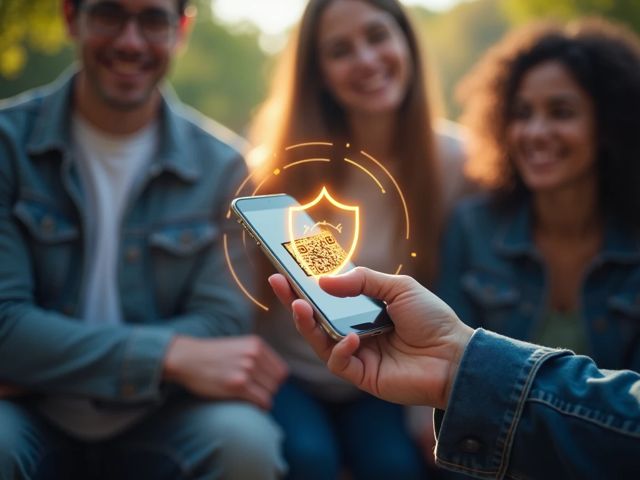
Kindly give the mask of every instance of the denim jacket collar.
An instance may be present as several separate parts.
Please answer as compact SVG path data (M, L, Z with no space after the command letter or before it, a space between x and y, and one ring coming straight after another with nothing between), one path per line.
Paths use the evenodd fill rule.
M191 147L192 143L188 135L188 124L182 117L179 104L174 99L174 92L167 86L162 89L161 111L160 120L161 142L158 155L150 167L152 174L158 174L167 171L188 182L195 182L201 173L197 158ZM53 150L57 150L64 153L69 150L71 142L70 130L73 99L73 85L77 72L73 70L63 74L50 88L43 99L33 131L27 142L27 151L31 154L37 154Z
M497 229L492 243L498 254L510 257L523 256L529 256L539 258L539 253L535 245L532 230L532 210L530 201L524 201L515 210L512 215L506 217ZM621 224L618 220L611 216L607 216L605 220L604 243L597 257L601 261L609 261L619 263L640 263L640 237L629 228Z

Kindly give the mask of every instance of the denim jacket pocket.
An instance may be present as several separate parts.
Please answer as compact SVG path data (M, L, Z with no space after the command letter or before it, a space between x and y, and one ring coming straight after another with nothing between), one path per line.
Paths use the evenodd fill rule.
M184 292L193 291L191 287L176 289L175 285L190 285L197 280L199 270L205 268L211 251L210 247L215 243L220 234L220 230L207 220L167 224L160 225L150 233L149 241L155 297L161 315L171 315L182 308L185 300L182 296Z
M195 223L176 225L166 225L151 233L149 241L152 248L157 248L176 256L188 256L196 253L203 248L211 244L218 235L218 229L208 222L199 222Z
M507 323L512 321L514 313L517 309L521 296L520 292L517 287L510 283L507 278L500 277L490 272L475 270L464 273L461 279L461 287L471 300L480 313L480 322L482 326L501 333L505 333Z
M26 240L32 253L33 263L34 279L39 297L39 303L46 307L51 307L61 300L61 295L65 290L66 283L75 273L78 266L78 252L80 237L80 228L77 221L62 211L53 207L47 202L30 199L21 199L14 205L13 214L26 230Z
M14 215L18 218L27 229L32 237L39 242L47 244L55 244L77 239L79 234L79 230L77 224L63 214L48 206L45 203L31 200L19 200L14 207L13 211Z

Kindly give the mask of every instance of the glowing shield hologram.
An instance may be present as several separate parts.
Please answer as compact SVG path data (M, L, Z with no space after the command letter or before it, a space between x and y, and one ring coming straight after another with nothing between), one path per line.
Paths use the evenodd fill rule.
M287 248L304 270L309 273L315 278L325 275L336 274L343 270L345 266L349 263L355 252L359 240L360 220L360 210L359 206L346 205L332 197L324 185L319 194L311 201L302 205L290 207L287 212L288 224L289 243ZM317 268L310 260L309 254L305 249L304 253L300 251L301 245L300 240L306 232L302 232L296 231L296 215L302 212L307 213L308 210L320 203L323 199L327 201L334 207L348 214L353 217L354 226L351 244L348 249L339 249L345 253L341 261L336 261L336 266L331 265L328 269L325 263L322 268ZM320 225L324 222L316 222L314 226ZM335 254L337 250L334 248L331 252ZM317 240L315 243L320 248Z

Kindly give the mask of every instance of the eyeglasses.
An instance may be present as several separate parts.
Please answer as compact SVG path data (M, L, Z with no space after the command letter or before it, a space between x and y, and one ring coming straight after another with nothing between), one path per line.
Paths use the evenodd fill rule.
M162 43L171 39L175 33L179 18L177 14L158 8L148 8L136 13L129 12L118 3L109 1L105 1L87 5L82 5L81 9L86 11L90 29L92 33L103 36L112 37L118 36L131 19L135 21L142 35L149 43Z

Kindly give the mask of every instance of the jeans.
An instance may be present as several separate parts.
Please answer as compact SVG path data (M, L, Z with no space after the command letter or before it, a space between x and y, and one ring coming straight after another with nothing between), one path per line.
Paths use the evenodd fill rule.
M348 469L353 479L365 479L369 480L397 478L405 480L425 478L426 468L423 460L405 426L403 407L386 402L367 394L363 394L353 401L335 403L323 401L305 391L290 380L284 385L276 396L272 413L285 432L284 451L289 468L288 479L333 480L338 479L343 466Z
M169 403L122 434L105 441L89 443L72 438L49 424L23 404L8 400L0 400L0 480L31 479L45 480L78 478L87 479L278 479L286 469L280 455L281 432L269 417L252 405L238 402L209 402L189 399Z

